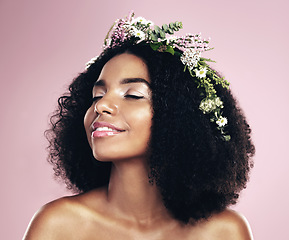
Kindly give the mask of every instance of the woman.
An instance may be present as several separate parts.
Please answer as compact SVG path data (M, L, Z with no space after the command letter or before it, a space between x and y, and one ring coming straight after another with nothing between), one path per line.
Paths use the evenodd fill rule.
M183 37L166 37L183 27L179 22L152 28L152 22L131 15L127 18L118 20L106 39L103 53L89 63L87 70L79 75L69 87L69 92L59 99L59 107L51 121L51 129L46 133L50 143L50 161L54 166L55 174L63 178L69 188L81 194L59 199L44 206L34 217L23 239L182 239L243 239L253 239L246 219L237 213L227 208L230 204L235 204L240 192L245 187L252 164L250 158L254 153L254 147L251 141L249 125L228 88L228 82L223 79L205 63L208 59L201 58L200 53L209 49L208 41L201 39L199 35L187 35Z

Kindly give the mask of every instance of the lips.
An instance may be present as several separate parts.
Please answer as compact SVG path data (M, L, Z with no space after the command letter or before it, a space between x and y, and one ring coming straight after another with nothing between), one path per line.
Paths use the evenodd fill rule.
M101 137L112 136L119 134L125 131L126 130L120 129L122 128L117 127L112 124L105 122L94 122L92 126L93 131L92 132L92 136L93 138L97 137Z

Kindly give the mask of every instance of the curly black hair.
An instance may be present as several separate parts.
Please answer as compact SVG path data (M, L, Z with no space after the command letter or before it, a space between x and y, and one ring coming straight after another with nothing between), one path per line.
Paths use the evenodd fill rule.
M55 175L62 178L69 188L77 192L86 192L92 189L107 185L110 177L111 163L97 161L93 156L86 135L83 123L84 115L92 103L92 88L106 62L118 54L128 52L141 58L148 66L151 82L153 113L150 146L150 157L149 161L150 169L148 179L151 183L156 184L162 195L164 204L175 218L185 223L207 218L216 212L223 211L229 204L235 204L239 196L239 192L246 187L249 172L253 164L251 157L255 154L255 149L251 139L251 130L242 111L238 105L230 90L225 89L218 85L215 87L224 104L223 115L227 117L228 123L226 130L231 136L231 141L224 141L220 133L207 115L203 114L199 107L202 98L194 80L188 71L184 71L184 65L180 62L179 57L170 54L153 51L149 46L124 44L120 47L109 49L103 52L95 63L73 80L67 93L60 97L58 101L58 108L51 118L51 128L46 131L46 136L49 141L49 156L48 161L54 165Z

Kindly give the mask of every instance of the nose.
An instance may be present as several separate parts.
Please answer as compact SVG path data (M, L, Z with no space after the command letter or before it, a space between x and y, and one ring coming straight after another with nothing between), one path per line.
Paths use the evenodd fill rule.
M118 111L118 106L115 100L112 99L107 96L103 96L101 99L96 102L94 108L94 112L98 113L99 114L104 114L115 115Z

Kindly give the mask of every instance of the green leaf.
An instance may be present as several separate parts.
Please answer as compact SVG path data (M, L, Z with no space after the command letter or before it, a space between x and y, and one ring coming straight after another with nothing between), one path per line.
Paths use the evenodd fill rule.
M153 33L153 30L149 29L148 28L147 33L149 35Z
M168 33L172 35L174 32L171 28L168 28Z
M182 22L180 22L176 21L175 24L177 28L181 29L183 26L182 27Z
M169 29L167 24L163 24L162 27L162 28L166 33L168 30Z
M153 33L149 36L151 36L151 40L155 42L159 41L158 40L158 36L156 34Z
M201 59L198 63L199 65L203 67L208 65L203 61Z
M169 26L172 30L175 26L175 23L171 22L170 24L169 22Z
M179 52L174 50L174 55L178 56L179 57L183 54Z
M150 43L150 47L155 51L159 50L157 49L163 44L159 42L157 43Z
M167 46L166 52L171 53L173 56L175 52L173 47L171 46Z
M161 29L160 30L159 35L163 40L166 36L165 32Z
M161 28L159 26L155 25L154 28L155 32L158 33L160 32Z
M202 61L213 62L215 63L215 61L207 58L202 58L201 56L200 60Z

